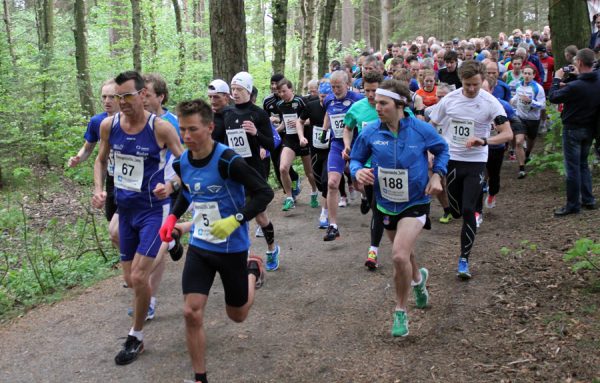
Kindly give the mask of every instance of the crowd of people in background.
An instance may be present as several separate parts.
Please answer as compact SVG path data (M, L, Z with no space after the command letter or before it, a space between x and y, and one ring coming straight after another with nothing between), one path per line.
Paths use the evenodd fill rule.
M592 35L589 48L568 47L562 52L553 52L550 28L544 27L542 32L516 29L509 34L443 41L430 37L388 44L385 52L366 51L331 61L329 73L307 83L308 94L302 96L291 81L278 73L270 78L271 94L256 106L258 93L251 73L241 72L231 79L213 79L201 99L180 101L174 114L165 107L169 97L167 85L161 75L128 71L106 81L100 89L105 112L91 118L81 150L68 161L72 168L88 158L99 141L99 152L95 162L93 206L105 209L112 240L120 252L126 287L133 289L132 326L115 362L120 365L131 363L144 351L143 323L156 316L156 297L168 253L175 262L183 257L182 235L190 234L182 280L187 343L196 382L206 382L204 312L215 274L219 273L224 286L227 316L239 323L247 317L257 289L264 285L266 272L278 271L286 238L278 236L266 211L275 194L267 182L272 169L284 195L282 202L283 219L294 219L284 213L297 208L315 209L315 237L319 228L326 243L342 238L343 227L355 224L350 220L340 220L339 210L355 203L363 216L371 212L370 246L364 249L366 269L376 271L379 266L379 248L384 232L391 241L396 301L391 333L395 338L408 335L408 299L412 290L417 308L428 307L428 269L418 266L414 246L422 229L431 229L430 201L435 196L443 209L438 220L443 225L461 217L460 249L446 249L457 256L457 275L462 281L472 278L470 263L477 230L483 223L484 210L497 207L503 160L518 161L517 179L525 179L538 135L552 128L547 110L561 104L567 185L567 203L553 212L556 217L596 208L587 159L597 128L600 107L599 32ZM256 220L255 237L263 237L267 245L264 259L251 251L249 222ZM306 178L305 186L292 165L298 156ZM564 54L568 65L555 69L555 54ZM302 186L311 190L306 204L302 202ZM178 221L190 209L192 221ZM600 147L596 138L595 152L600 157ZM600 16L593 22L600 29Z

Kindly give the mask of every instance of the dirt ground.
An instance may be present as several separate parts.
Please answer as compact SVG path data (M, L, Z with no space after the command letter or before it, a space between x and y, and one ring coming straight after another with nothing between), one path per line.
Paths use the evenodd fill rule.
M394 300L389 242L385 239L380 250L381 269L369 273L363 265L369 243L368 227L370 215L362 216L357 201L339 212L341 238L334 242L322 242L323 231L316 228L318 209L309 208L307 180L295 211L282 213L280 192L269 209L282 250L280 270L269 274L246 323L236 324L226 318L221 281L215 281L206 314L208 376L211 382L585 382L600 378L600 289L591 272L572 273L561 257L577 238L586 236L600 241L600 210L559 219L553 218L552 209L561 205L565 197L561 179L552 172L516 180L516 163L504 163L502 188L496 209L486 210L471 258L473 277L469 282L459 281L455 275L461 222L439 225L440 207L435 202L432 208L433 230L421 234L417 248L419 263L429 269L430 307L424 310L409 307L410 336L398 341L390 336ZM116 366L113 360L131 324L126 312L132 292L121 287L121 277L106 280L67 300L33 309L22 317L0 325L0 382L180 382L191 377L191 367L185 346L180 277L183 261L169 263L158 297L157 317L145 327L145 353L130 366ZM264 239L255 239L253 249L262 253L266 247ZM600 185L596 181L595 194L600 197Z

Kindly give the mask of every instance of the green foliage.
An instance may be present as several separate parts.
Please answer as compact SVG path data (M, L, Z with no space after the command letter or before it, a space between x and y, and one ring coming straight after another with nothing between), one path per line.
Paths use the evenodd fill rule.
M544 149L541 154L533 156L528 165L532 174L538 173L547 170L552 170L562 176L565 176L564 159L561 142L562 124L560 117L560 113L552 106L548 104L547 109L548 117L547 121L548 131L544 137Z
M600 273L600 243L599 243L587 238L579 238L573 247L567 251L563 258L564 261L571 264L571 270L576 271L583 269L594 270Z
M73 216L80 215L74 222L68 222L53 218L41 225L31 222L22 202L15 203L14 199L6 198L0 209L0 235L3 239L0 249L0 317L13 311L29 307L43 301L59 297L61 292L79 285L85 285L114 274L114 266L118 261L118 256L112 249L105 224L97 224L96 219L91 213L73 212Z

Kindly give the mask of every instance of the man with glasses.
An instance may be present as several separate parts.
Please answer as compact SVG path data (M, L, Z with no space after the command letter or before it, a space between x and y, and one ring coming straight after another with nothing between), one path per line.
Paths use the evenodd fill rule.
M174 156L179 157L183 150L178 136L172 125L153 114L144 110L144 101L147 92L143 78L137 71L126 71L115 77L116 87L115 97L119 102L121 112L110 118L103 120L100 127L100 145L94 168L94 191L92 202L94 207L101 208L106 201L107 193L103 191L104 177L107 168L110 149L114 155L114 169L115 199L119 207L119 229L121 261L125 279L128 285L134 289L134 301L133 324L121 351L115 357L116 364L123 365L133 362L144 349L142 330L149 306L151 293L149 283L149 276L155 265L155 259L159 252L161 241L158 234L161 225L169 211L169 200L157 197L153 191L159 183L164 183L164 172L166 148L170 150Z

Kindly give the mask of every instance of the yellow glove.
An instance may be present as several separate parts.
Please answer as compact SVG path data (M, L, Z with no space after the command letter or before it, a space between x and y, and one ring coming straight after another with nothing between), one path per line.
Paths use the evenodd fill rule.
M216 237L220 239L224 239L227 237L240 226L240 223L236 220L234 214L227 217L214 222L210 225L211 229L211 234Z

